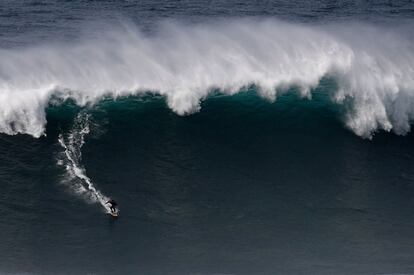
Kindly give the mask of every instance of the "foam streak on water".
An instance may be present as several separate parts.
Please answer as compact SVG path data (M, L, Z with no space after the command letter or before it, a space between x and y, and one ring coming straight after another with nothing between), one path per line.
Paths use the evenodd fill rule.
M85 142L85 136L90 132L89 123L89 115L85 113L79 113L74 122L74 125L70 132L65 136L61 134L59 137L59 142L64 150L64 154L58 163L65 166L67 173L64 179L64 183L70 187L74 192L79 194L90 202L98 202L108 213L110 210L107 204L108 198L99 191L94 185L91 179L86 174L86 170L81 163L82 156L81 149Z

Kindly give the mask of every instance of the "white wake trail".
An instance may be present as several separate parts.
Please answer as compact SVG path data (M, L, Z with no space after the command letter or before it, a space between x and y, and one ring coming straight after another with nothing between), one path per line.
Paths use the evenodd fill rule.
M106 202L110 199L102 194L94 185L91 179L86 174L86 170L81 163L82 156L81 149L85 142L85 136L90 133L89 120L90 115L80 112L75 120L73 127L67 136L60 134L59 139L60 144L64 150L64 155L57 163L65 166L67 173L66 177L64 181L72 190L86 198L90 202L98 202L109 214L110 210Z

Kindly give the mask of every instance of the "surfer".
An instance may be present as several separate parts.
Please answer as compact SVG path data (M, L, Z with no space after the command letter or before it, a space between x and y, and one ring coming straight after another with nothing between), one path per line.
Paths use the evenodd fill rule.
M116 212L116 208L117 204L115 201L116 200L110 199L105 203L110 205L109 206L109 207L112 213L115 213Z

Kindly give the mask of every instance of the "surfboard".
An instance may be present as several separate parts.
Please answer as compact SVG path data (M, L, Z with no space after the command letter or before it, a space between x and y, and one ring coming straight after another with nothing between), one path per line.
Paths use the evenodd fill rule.
M118 215L119 211L118 210L114 212L110 211L112 212L109 212L109 213L111 216L115 218L119 216Z

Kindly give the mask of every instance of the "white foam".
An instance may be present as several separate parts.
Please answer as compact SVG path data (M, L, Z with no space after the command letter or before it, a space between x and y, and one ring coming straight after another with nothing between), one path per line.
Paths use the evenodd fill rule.
M89 115L85 113L79 113L74 122L74 126L67 136L59 135L59 142L64 150L64 154L58 161L58 165L64 165L67 172L66 176L63 181L64 184L70 187L73 192L80 195L85 198L92 203L98 202L109 214L110 210L109 207L106 203L109 199L96 188L90 178L86 175L86 171L84 167L81 163L82 156L81 149L85 142L84 137L90 132L89 123Z
M310 92L325 75L337 78L339 89L332 97L335 103L342 104L347 98L352 104L346 119L346 125L358 135L368 137L378 129L393 130L399 135L410 131L410 123L414 116L414 45L405 31L388 30L378 27L367 27L360 24L329 26L309 26L282 22L274 20L245 20L244 19L186 26L178 23L163 23L153 35L144 34L134 26L124 25L93 39L84 38L76 43L63 45L47 45L17 49L0 50L0 131L8 134L25 133L38 137L44 133L45 123L45 109L51 96L75 99L79 104L94 103L107 94L114 97L152 91L166 97L169 107L180 115L198 111L201 102L216 87L229 94L234 94L247 85L254 84L260 87L262 96L274 100L280 92L291 86L299 87L303 96L311 97Z

